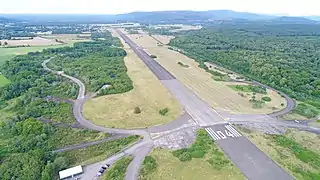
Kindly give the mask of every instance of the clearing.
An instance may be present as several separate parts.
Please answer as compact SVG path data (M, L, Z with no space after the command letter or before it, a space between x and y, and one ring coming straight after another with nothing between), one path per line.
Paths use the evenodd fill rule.
M122 149L130 146L140 139L140 137L136 136L130 136L128 137L119 139L105 142L97 145L93 145L86 148L79 149L58 153L58 156L62 156L66 157L69 161L70 166L79 165L79 164L84 165L93 164L91 163L98 162L104 160L113 155L121 151Z
M163 25L152 25L148 27L157 29L161 28L162 29L168 29L172 32L186 31L191 30L198 30L202 28L201 26L186 25L180 24L167 24Z
M7 79L0 73L0 87L1 87L11 82Z
M213 180L218 179L239 180L246 179L242 174L231 162L224 154L215 144L210 138L208 134L203 130L199 130L196 141L191 147L178 150L172 151L165 149L154 149L149 156L147 156L143 163L143 165L140 174L140 180L153 180L172 179L195 180L200 179Z
M152 35L152 37L153 37L159 41L164 44L169 44L170 42L170 40L174 39L174 36L159 35Z
M294 130L288 130L285 135L268 135L261 133L257 132L253 132L247 129L240 128L245 135L260 149L276 162L283 168L288 172L292 174L295 178L299 180L310 179L320 179L320 150L319 146L320 140L319 135L307 132Z
M243 95L227 86L230 85L237 85L237 82L229 82L213 80L213 75L200 68L198 63L194 60L178 52L168 49L168 46L158 46L157 41L148 35L141 34L137 35L127 35L139 45L145 49L149 54L153 54L157 56L157 61L165 68L169 71L179 80L205 101L212 107L219 111L226 111L230 113L247 114L262 114L271 113L279 110L286 106L286 100L283 98L276 92L269 90L265 96L271 97L272 101L264 103L263 106L256 106L248 100L253 96L249 94ZM179 62L190 67L185 68L178 64ZM256 97L257 100L261 97Z
M63 44L55 41L57 40L53 39L48 39L40 37L35 37L31 39L15 40L1 40L1 42L3 45L5 41L6 42L8 43L8 46L41 46L56 45Z
M23 47L17 47L7 48L1 47L0 50L0 65L4 63L5 61L9 60L15 56L18 55L25 54L29 52L33 52L40 51L47 48L58 48L66 46L72 46L76 42L86 41L90 40L90 34L53 34L55 35L51 35L39 37L35 37L34 39L30 40L11 40L13 44L11 45L29 45L31 46ZM60 43L57 43L55 39L57 39L63 42L64 42L64 44ZM2 42L7 41L5 40L1 40ZM10 46L10 42L8 41L8 42Z
M127 73L131 80L133 81L134 89L126 93L109 95L98 97L85 102L83 112L85 117L91 120L96 124L108 127L123 128L136 128L147 127L155 125L167 123L177 118L181 115L181 109L180 105L171 95L155 76L148 68L136 55L131 49L129 49L127 44L123 43L128 55L123 59L127 68ZM161 115L159 111L165 108L170 109L166 115ZM136 107L140 107L141 113L134 114L134 110Z

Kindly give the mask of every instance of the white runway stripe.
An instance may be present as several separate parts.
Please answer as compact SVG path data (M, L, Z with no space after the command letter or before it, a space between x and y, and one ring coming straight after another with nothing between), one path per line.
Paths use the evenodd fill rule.
M205 129L210 136L215 140L217 140L217 136L216 138L215 135L213 135L206 127Z
M219 135L214 132L211 128L208 128L209 131L217 137L217 140L221 139Z
M229 125L224 126L230 131L231 131L231 133L235 135L237 137L243 136L241 134L231 126Z

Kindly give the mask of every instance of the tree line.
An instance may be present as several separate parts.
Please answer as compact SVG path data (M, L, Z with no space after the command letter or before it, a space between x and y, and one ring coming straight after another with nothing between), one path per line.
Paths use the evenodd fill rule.
M197 60L204 69L204 62L212 62L242 74L252 79L259 81L284 92L288 94L295 99L306 102L319 109L320 93L320 58L318 49L320 48L320 37L309 32L313 30L307 29L303 33L303 27L299 27L299 33L292 34L288 33L284 35L278 31L280 29L284 30L284 25L277 27L273 24L272 28L267 29L263 26L255 26L251 27L247 25L241 28L231 27L208 28L197 31L192 31L171 41L170 45L175 46L184 50L185 54ZM293 28L294 24L287 27ZM317 114L313 113L313 117Z

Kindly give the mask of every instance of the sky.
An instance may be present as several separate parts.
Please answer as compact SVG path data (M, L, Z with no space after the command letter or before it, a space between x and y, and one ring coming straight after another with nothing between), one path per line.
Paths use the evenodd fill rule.
M272 14L296 16L320 15L320 0L0 0L0 14L15 13L23 14L28 13L32 14L36 13L47 14L59 13L64 14L116 14L137 11L148 11L171 10L208 10L225 9L244 12L249 12L267 14Z

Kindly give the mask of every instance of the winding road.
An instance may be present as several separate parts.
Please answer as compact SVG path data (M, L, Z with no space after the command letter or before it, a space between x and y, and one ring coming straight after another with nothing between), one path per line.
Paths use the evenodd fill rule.
M129 135L138 135L144 138L140 140L140 141L103 161L90 165L84 167L84 173L82 178L88 180L96 178L95 174L103 164L108 163L112 164L121 158L128 155L133 155L134 159L129 165L127 169L125 179L128 180L136 180L138 177L140 167L145 157L152 149L154 145L154 139L150 138L150 133L177 131L185 126L185 122L190 119L196 122L201 127L209 126L213 127L224 126L227 122L225 121L210 108L207 108L207 104L188 90L184 88L182 84L177 81L171 74L154 61L151 61L146 53L133 44L131 44L131 48L145 63L156 76L160 79L164 86L168 88L185 107L186 113L181 117L165 125L156 126L145 129L131 129L133 130L110 128L99 126L94 124L83 116L82 111L84 103L94 96L85 96L85 86L82 81L74 77L64 74L64 72L55 71L47 67L47 63L51 61L54 57L43 61L42 66L46 70L69 79L74 82L79 86L79 91L77 99L73 101L73 114L78 124L85 128L108 133L115 134L115 139L128 136ZM269 166L272 172L267 171L259 172L252 172L251 166L254 159L251 159L251 162L247 163L241 161L247 161L246 157L241 159L242 155L240 155L239 162L234 162L247 177L260 177L264 175L263 179L269 178L267 174L271 177L278 175L278 177L283 177L283 179L293 179L271 161L262 153L262 162L255 161L256 166L266 165L267 170ZM273 118L290 112L295 105L294 101L286 95L280 92L287 100L288 106L283 110L276 113L269 114L269 116ZM234 147L229 148L230 144L226 143L228 141L217 141L218 145L220 145L225 152L230 152L227 154L233 161L237 158L231 156L239 156L239 154L234 153ZM107 141L108 139L97 142L85 143L64 148L56 151L65 151L78 148L81 148ZM294 124L287 122L277 121L273 121L269 123L273 123L298 128L309 128L308 126L300 124ZM260 158L261 154L259 150L257 151L255 146L251 144L246 138L243 138L239 145L240 147L242 142L251 147L251 151L255 152L255 157ZM131 41L125 35L118 31L118 32L127 43ZM248 120L240 120L229 121L233 123L239 123L248 122ZM246 166L246 168L241 168L242 166ZM257 124L260 121L256 120Z

